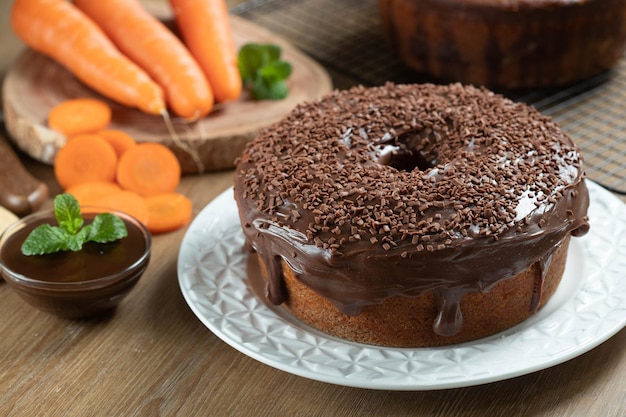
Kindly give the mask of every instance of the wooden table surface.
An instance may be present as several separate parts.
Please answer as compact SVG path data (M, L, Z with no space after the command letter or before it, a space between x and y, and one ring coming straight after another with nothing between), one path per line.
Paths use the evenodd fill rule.
M596 348L563 364L508 380L473 387L421 392L399 392L345 387L306 379L267 366L238 352L216 337L191 312L179 290L176 269L179 248L186 229L154 238L151 264L136 288L112 315L89 321L66 321L38 312L27 305L5 284L0 284L0 416L397 416L626 416L626 329ZM195 215L215 197L232 185L232 171L184 177L179 190L193 200ZM0 0L0 74L4 73L23 46L11 32L8 19L11 0ZM21 155L24 163L35 176L47 183L53 194L60 191L50 168Z

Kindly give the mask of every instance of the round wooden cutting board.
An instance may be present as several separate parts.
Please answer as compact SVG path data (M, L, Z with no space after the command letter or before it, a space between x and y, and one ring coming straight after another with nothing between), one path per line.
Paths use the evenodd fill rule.
M6 74L3 87L4 118L9 134L18 147L32 157L45 163L52 164L58 150L67 141L64 136L48 128L46 122L48 113L53 106L63 100L80 97L95 97L105 100L112 106L113 116L110 128L123 130L133 136L138 142L151 141L163 143L174 151L180 161L183 173L194 173L232 168L233 162L245 145L262 129L279 120L300 102L314 99L332 90L332 83L328 74L321 66L276 35L265 29L237 16L230 16L237 50L242 45L249 42L278 44L282 49L282 58L292 64L293 71L288 81L290 93L286 99L275 101L268 100L254 101L245 93L235 102L216 105L214 111L206 117L195 122L173 119L177 141L170 133L161 117L148 115L137 110L122 106L104 98L77 80L72 74L52 60L29 49L20 56ZM199 159L200 165L192 156L195 151Z

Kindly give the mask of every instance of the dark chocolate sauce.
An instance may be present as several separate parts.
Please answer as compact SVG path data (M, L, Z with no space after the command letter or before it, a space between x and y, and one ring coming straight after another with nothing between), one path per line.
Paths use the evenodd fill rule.
M56 221L53 217L41 219L24 227L9 237L1 248L0 255L3 263L10 269L28 278L51 282L77 282L94 280L126 270L140 258L146 249L144 236L136 226L124 220L128 231L128 236L117 241L103 244L91 242L86 243L80 251L64 251L46 255L26 256L21 253L21 245L30 232L39 225L45 223L56 225ZM85 224L90 223L94 215L85 214Z

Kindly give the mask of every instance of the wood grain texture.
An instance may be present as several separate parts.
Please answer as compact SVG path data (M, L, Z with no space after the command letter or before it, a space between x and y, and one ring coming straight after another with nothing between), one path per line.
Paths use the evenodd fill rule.
M136 416L284 416L479 416L622 417L626 391L623 381L626 377L626 329L586 354L558 366L509 380L474 387L426 392L399 392L342 387L301 378L267 366L245 356L221 341L200 323L187 306L178 287L176 269L177 255L185 229L154 237L152 263L137 286L112 315L90 321L66 321L38 312L26 304L5 284L0 284L0 302L4 312L0 317L0 391L0 416L64 415L73 416L113 415ZM184 177L178 190L192 199L195 215L215 197L232 185L232 171ZM45 181L53 193L59 192L49 166L24 158L29 170Z
M79 97L95 97L106 100L113 108L113 116L110 128L122 130L132 135L138 142L153 141L165 144L176 153L184 173L194 173L232 168L234 159L240 154L244 146L263 128L280 119L298 103L316 98L332 89L331 79L325 69L281 38L251 22L231 16L236 48L248 42L280 44L283 52L283 58L292 64L293 72L287 83L291 92L285 100L273 100L253 101L245 91L237 101L217 105L211 114L195 122L174 118L173 123L179 140L172 136L161 117L149 115L107 100L83 84L64 68L52 60L32 50L26 50L17 59L6 74L3 86L3 104L7 129L17 145L30 156L45 163L52 164L58 150L66 141L65 136L48 128L46 122L49 111L56 104L67 99ZM191 157L194 152L198 154L201 166Z

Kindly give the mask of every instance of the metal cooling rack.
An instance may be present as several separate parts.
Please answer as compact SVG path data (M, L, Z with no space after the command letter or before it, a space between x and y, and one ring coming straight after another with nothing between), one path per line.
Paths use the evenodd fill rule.
M419 77L390 54L382 34L376 0L251 0L232 8L232 12L263 26L282 36L294 45L315 59L329 71L337 88L344 88L354 84L379 85L386 81L403 82L429 81ZM553 117L581 148L585 158L587 174L590 179L617 193L626 194L626 56L613 71L565 88L527 92L523 94L504 94L534 106L543 113Z

